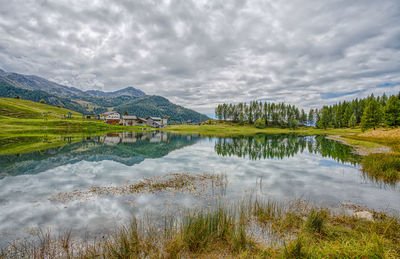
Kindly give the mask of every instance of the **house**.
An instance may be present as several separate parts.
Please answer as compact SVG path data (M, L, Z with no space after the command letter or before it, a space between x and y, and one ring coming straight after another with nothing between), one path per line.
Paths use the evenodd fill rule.
M133 115L134 116L125 115L123 116L122 117L123 125L126 126L134 126L138 125L138 117Z
M122 117L122 125L127 126L146 126L146 124L147 120L133 115L134 116L125 115L123 116Z
M109 112L105 112L101 114L99 114L99 119L105 120L107 116L117 113L118 112L111 111L107 111Z
M168 122L168 120L167 118L155 117L149 117L146 119L147 121L146 125L150 127L159 128L161 128L167 126Z
M105 123L112 124L120 124L121 117L119 113L117 112L107 112L102 114L101 114L100 118L106 121L105 122Z

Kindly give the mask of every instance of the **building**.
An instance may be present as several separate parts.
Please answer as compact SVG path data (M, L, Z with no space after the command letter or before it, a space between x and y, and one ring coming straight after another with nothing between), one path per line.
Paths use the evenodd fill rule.
M120 114L117 112L107 112L100 115L100 119L106 120L105 121L106 123L111 124L120 124L121 118Z
M168 123L168 119L167 118L155 117L149 117L146 119L147 121L146 125L150 127L159 128L166 127Z
M134 126L138 125L138 117L133 115L134 116L125 115L123 116L122 117L122 124L125 126Z
M117 114L115 113L120 114L114 111L108 111L110 112L105 112L101 114L99 114L99 119L105 120L107 116L114 114Z
M133 115L133 116L124 115L123 117L122 115L122 125L127 126L146 126L146 124L147 120Z

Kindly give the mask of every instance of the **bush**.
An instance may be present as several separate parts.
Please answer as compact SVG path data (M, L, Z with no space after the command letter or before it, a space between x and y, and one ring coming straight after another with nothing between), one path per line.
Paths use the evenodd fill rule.
M265 121L262 119L257 119L254 124L255 127L258 128L262 129L266 127Z
M42 98L39 102L42 104L46 104L45 100L43 99Z

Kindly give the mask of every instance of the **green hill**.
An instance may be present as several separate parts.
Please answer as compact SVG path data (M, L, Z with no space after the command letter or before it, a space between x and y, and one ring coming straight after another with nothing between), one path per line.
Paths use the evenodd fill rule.
M59 107L26 100L11 98L0 98L0 116L4 117L24 119L29 119L50 118L63 118L68 115L69 112L73 117L82 116L80 113L74 111Z
M95 91L91 90L85 92L73 87L64 86L33 75L23 75L15 73L11 73L0 70L0 97L5 97L12 98L19 96L20 98L37 102L42 99L48 104L58 106L79 112L85 114L98 114L110 110L116 110L123 114L126 110L130 114L142 117L155 116L169 117L177 121L184 121L191 120L194 122L198 122L209 119L208 117L193 110L172 103L166 98L159 96L150 96L137 89L130 87L112 92Z
M153 116L160 117L165 117L169 116L172 120L183 121L191 120L197 122L209 119L207 116L194 111L172 103L167 99L163 97L159 96L143 96L125 104L114 107L114 109L122 114L126 112L141 117Z

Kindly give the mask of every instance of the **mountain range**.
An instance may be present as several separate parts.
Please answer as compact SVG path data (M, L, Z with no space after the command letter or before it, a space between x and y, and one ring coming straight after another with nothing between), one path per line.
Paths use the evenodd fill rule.
M126 113L143 117L152 116L170 116L171 119L178 121L185 121L190 120L197 122L209 119L206 115L201 114L197 112L172 103L164 97L152 95L147 95L142 91L131 86L112 92L106 92L98 90L93 90L83 91L74 87L67 86L59 84L35 75L26 75L4 71L0 69L0 97L13 97L18 96L23 99L34 101L40 101L42 98L48 104L70 109L86 114L98 114L110 110L114 110L122 113Z

